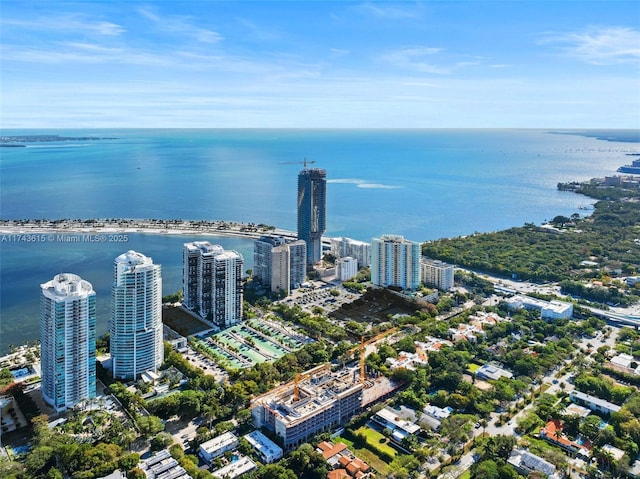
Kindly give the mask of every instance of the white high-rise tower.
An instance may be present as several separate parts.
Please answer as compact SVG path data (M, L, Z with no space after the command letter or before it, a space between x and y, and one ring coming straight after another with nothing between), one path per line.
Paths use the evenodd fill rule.
M117 379L135 379L144 371L156 371L163 361L162 290L161 267L153 264L152 259L133 250L116 257L113 273L110 337L110 347L113 369L113 377Z
M58 274L50 281L41 285L41 345L42 391L44 400L58 412L62 412L83 400L94 398L96 394L96 367L95 360L96 340L96 320L95 293L90 283L73 274Z
M421 252L419 243L407 240L401 235L384 235L373 239L371 249L372 256L371 265L371 280L372 284L385 287L392 286L407 289L417 289L420 284L420 264Z

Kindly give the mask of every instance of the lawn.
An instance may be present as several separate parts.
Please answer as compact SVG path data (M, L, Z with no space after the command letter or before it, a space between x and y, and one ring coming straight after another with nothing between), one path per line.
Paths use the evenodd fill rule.
M467 372L468 371L471 373L475 373L479 368L480 370L481 365L474 363L470 363L467 368Z
M366 439L367 443L380 450L386 453L391 457L395 457L398 451L387 443L390 441L382 434L368 427L364 426L356 430L356 434L362 434Z
M357 457L361 459L373 468L384 478L388 472L388 464L383 461L373 452L365 448L356 448L351 440L341 437L337 437L334 441L345 443L354 454Z

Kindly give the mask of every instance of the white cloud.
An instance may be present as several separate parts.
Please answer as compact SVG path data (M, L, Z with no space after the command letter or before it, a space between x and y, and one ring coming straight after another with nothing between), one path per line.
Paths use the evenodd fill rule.
M598 65L605 65L640 61L640 31L627 27L592 27L582 32L574 32L558 35L551 34L541 40L540 44L564 44L566 53L587 63Z
M356 6L355 8L359 11L379 18L388 19L398 19L417 18L421 16L421 10L413 6L404 6L374 3L367 2Z
M451 68L436 65L428 60L432 57L442 52L442 49L433 47L409 47L388 52L380 56L381 60L398 68L424 73L443 74L447 74L451 72Z
M40 32L45 31L63 31L67 33L82 32L91 33L106 36L118 36L126 31L123 27L115 23L104 21L91 21L79 15L73 14L68 15L55 15L44 18L37 18L29 20L12 19L10 18L1 20L3 25L20 27L20 28L36 30Z
M138 11L141 15L155 24L163 31L195 39L196 41L204 43L217 43L225 38L218 32L196 26L192 17L187 16L169 15L164 18L148 8L139 8Z

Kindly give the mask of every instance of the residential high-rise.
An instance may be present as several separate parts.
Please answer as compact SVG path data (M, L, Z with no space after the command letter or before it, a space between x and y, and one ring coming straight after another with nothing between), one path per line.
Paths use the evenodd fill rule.
M427 285L435 287L441 290L448 291L454 286L454 266L438 260L431 260L426 258L422 258L421 263L421 281Z
M346 281L353 278L357 275L358 271L358 263L356 259L348 256L343 258L338 258L336 261L336 274L337 278L341 281Z
M183 270L184 306L192 310L207 320L214 323L221 328L233 325L242 319L243 295L243 287L242 278L244 261L242 255L235 251L226 251L219 245L213 245L208 242L193 242L184 244L183 253Z
M275 247L285 244L285 239L280 236L268 236L264 235L254 242L254 260L253 275L254 279L258 280L265 286L271 285L272 251Z
M326 173L325 169L305 168L298 175L297 223L298 227L298 239L306 241L307 264L312 265L320 261L322 254L322 236L326 229Z
M270 279L271 291L277 293L283 293L287 296L290 292L290 252L287 244L283 244L272 248L270 256L272 260L271 275Z
M379 238L373 238L372 245L371 278L372 284L385 287L392 286L399 287L403 289L417 289L420 284L420 264L421 252L419 243L406 240L400 235L384 235Z
M290 289L298 289L306 280L307 272L307 243L303 240L297 240L286 244L289 250L290 274Z
M356 259L358 264L358 268L368 267L371 263L371 244L366 242L359 241L345 237L330 238L331 250L336 258L352 257Z
M95 293L90 282L81 279L78 275L65 273L56 275L52 280L41 285L40 313L41 317L41 344L42 392L44 400L54 408L56 412L62 412L83 400L94 398L96 394L96 318Z
M145 371L156 371L163 361L162 287L161 266L153 264L152 259L140 253L131 250L115 258L113 276L110 336L110 351L112 359L113 377L117 379L136 379Z

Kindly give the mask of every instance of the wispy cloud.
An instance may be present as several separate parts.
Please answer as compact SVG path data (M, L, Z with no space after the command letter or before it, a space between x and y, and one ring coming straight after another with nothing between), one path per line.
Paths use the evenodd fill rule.
M90 20L80 15L73 14L67 15L56 15L26 20L18 19L6 18L2 20L2 24L8 26L16 26L25 29L37 30L38 32L49 31L63 31L68 33L81 32L107 36L117 36L125 32L125 29L120 25L111 22Z
M562 34L549 34L540 40L539 44L562 44L566 53L587 63L598 65L606 65L631 62L637 62L640 58L640 31L627 27L592 27L582 32L573 32Z
M365 180L359 179L341 178L336 179L329 179L327 183L340 184L351 184L355 185L359 188L374 189L397 189L402 187L400 186L390 185L377 183L373 183Z
M381 60L398 68L410 70L424 73L443 74L447 74L451 72L451 68L437 65L430 61L431 58L442 52L442 49L433 47L410 47L387 52L381 56Z
M194 24L194 18L187 16L172 15L162 16L158 14L154 11L148 8L139 8L138 11L142 16L151 21L163 31L192 38L203 43L218 43L224 38L221 34L215 31L199 27Z
M410 4L401 6L398 5L376 4L368 2L356 6L355 9L366 14L385 19L400 19L417 18L421 16L421 10L416 6Z

